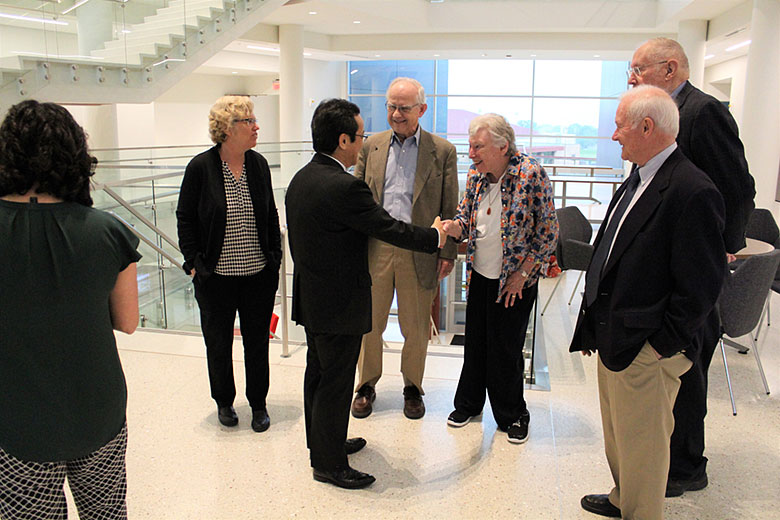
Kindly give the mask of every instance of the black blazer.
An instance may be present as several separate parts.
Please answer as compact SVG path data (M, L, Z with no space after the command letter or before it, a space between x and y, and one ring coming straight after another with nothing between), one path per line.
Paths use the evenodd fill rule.
M310 163L296 173L289 185L286 196L286 208L289 244L294 264L292 318L313 333L361 335L371 331L371 279L368 266L367 247L369 236L405 248L431 253L438 249L438 234L435 229L414 226L394 219L375 201L366 183L344 171L336 161L322 154L316 154Z
M630 364L647 341L662 355L667 357L684 350L689 358L694 359L698 348L693 339L714 307L726 273L726 258L722 235L724 220L723 200L717 189L707 176L690 162L678 148L670 155L627 215L620 229L602 276L597 298L589 308L583 301L569 351L597 349L604 364L612 370L622 370ZM626 187L625 182L617 191L610 204L607 215L611 214ZM602 226L594 242L597 248L607 226Z
M179 245L185 259L184 270L189 274L192 268L196 269L198 278L204 280L214 271L222 249L226 228L227 206L221 160L218 145L193 158L187 166L182 183L176 212L179 241ZM252 201L260 245L267 261L266 267L278 271L282 255L278 214L273 195L270 170L264 156L249 149L244 158L248 185Z
M696 88L686 81L685 85L676 98L680 115L680 125L677 142L683 152L696 166L707 174L719 190L725 202L725 223L724 238L726 249L729 253L734 253L745 246L745 228L754 207L755 187L754 180L749 172L743 145L739 138L737 125L729 111L720 101Z

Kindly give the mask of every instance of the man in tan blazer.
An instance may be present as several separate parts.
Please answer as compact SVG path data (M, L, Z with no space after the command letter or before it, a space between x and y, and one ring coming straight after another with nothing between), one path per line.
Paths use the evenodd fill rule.
M457 158L455 147L446 140L420 129L419 119L427 109L424 90L419 82L410 78L397 78L391 82L386 94L389 130L369 137L362 147L354 174L367 183L376 201L395 218L414 225L430 226L437 215L446 220L454 215L458 201ZM437 253L429 254L409 251L372 239L369 244L369 265L372 282L372 331L364 336L358 365L359 380L351 414L358 419L372 414L372 404L376 395L374 388L382 373L382 338L395 291L397 298L399 322L404 339L401 366L404 382L404 415L411 419L421 418L425 412L422 383L429 336L431 307L439 281L449 274L453 267L457 246L451 241Z

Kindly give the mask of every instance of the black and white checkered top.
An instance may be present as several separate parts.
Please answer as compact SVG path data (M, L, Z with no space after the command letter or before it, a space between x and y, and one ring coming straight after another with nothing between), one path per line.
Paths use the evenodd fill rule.
M243 166L241 176L237 182L226 161L222 161L222 171L224 180L227 209L226 227L223 245L215 270L218 275L247 276L256 274L262 270L267 262L260 245L254 212L246 174L246 165Z

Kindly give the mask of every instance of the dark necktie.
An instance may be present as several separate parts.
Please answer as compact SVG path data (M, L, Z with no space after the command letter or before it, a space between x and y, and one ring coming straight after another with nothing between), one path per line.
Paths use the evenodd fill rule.
M585 297L587 306L590 306L595 300L597 295L602 273L619 224L638 187L640 178L639 173L639 169L635 164L627 182L626 189L621 199L610 218L607 227L598 247L594 252L586 277Z

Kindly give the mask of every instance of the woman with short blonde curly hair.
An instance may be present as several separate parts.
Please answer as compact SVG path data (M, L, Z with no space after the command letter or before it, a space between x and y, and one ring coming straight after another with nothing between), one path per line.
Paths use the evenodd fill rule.
M249 118L254 111L254 105L248 96L237 96L231 95L219 98L211 108L209 112L209 132L211 141L216 144L220 144L224 142L227 137L227 131L233 123L234 120L239 120Z
M247 96L224 96L216 101L209 113L209 134L215 146L192 159L186 168L176 212L180 247L185 259L184 270L192 277L201 317L201 326L206 346L211 395L217 405L219 422L226 427L238 425L238 417L233 406L236 391L233 374L232 351L235 316L239 314L245 357L246 395L252 410L252 429L260 433L271 425L265 404L269 383L269 329L277 287L281 257L281 242L278 215L272 191L270 168L264 157L251 149L257 145L258 129L252 101Z

